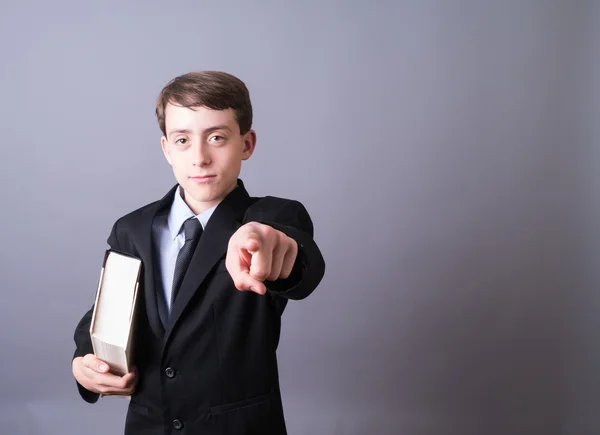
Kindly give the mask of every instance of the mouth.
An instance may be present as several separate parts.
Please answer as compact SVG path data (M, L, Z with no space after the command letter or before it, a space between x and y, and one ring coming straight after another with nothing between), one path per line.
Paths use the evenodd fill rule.
M206 183L210 181L214 178L215 178L215 175L207 175L203 176L194 176L188 177L193 181L199 183Z

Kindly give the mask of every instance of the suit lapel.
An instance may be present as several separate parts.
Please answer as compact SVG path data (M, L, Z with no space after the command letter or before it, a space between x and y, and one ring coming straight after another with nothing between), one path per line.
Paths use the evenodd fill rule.
M155 256L153 230L154 219L163 211L168 210L178 185L175 185L158 203L156 207L149 208L141 220L139 229L141 233L139 240L140 247L139 254L142 260L144 267L144 295L147 316L152 330L157 337L162 339L164 332L164 328L159 316L158 307L156 276L156 260Z
M238 180L238 187L231 192L217 207L213 213L201 237L192 257L190 264L181 284L179 292L172 308L165 332L165 344L186 307L210 271L215 265L226 253L229 240L232 234L241 226L245 212L249 203L249 196L241 180Z

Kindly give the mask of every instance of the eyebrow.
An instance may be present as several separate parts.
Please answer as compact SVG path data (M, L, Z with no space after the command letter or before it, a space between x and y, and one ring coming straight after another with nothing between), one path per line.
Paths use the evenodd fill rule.
M202 131L203 134L207 134L218 130L227 130L231 132L232 131L230 127L226 125L215 125L217 126L210 127ZM169 136L173 135L174 134L188 134L188 135L192 134L192 131L188 129L177 129L169 131Z

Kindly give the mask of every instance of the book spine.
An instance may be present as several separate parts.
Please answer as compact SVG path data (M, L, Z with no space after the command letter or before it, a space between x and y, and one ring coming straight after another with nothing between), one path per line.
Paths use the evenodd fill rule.
M90 324L90 335L91 337L94 328L97 310L96 309L98 302L100 294L100 291L102 283L105 267L104 269L104 265L101 269L100 276L96 293L94 305L94 309L92 314L92 318Z

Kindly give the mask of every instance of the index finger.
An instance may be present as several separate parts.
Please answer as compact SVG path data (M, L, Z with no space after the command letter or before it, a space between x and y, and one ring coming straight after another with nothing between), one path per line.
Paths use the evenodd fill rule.
M261 282L267 279L270 274L271 274L273 258L273 251L269 249L264 249L259 251L252 256L251 265L249 275L256 280Z
M260 235L255 232L250 232L240 248L240 249L248 252L253 255L259 251L261 247L261 240Z

